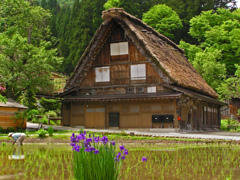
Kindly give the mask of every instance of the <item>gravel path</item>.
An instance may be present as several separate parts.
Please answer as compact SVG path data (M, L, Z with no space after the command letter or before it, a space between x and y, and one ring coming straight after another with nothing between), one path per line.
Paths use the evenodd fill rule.
M201 131L181 132L177 132L177 130L173 129L133 129L129 130L124 130L125 133L129 134L133 132L136 135L156 136L163 137L170 137L183 138L198 139L217 140L231 140L240 141L240 132L235 132L217 131L211 132L205 131ZM103 133L107 132L112 133L121 133L122 131L123 130L105 129L84 129L87 131L98 132ZM53 126L55 131L56 130L78 130L81 128L79 127L57 126ZM30 129L37 129L39 124L35 123L31 123L27 122L27 128ZM46 125L44 125L44 128L46 129L49 127Z

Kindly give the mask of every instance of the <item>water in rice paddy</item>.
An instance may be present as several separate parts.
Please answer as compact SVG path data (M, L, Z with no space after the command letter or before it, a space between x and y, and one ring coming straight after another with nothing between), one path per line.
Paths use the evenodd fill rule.
M129 154L123 164L121 172L121 179L177 179L193 179L197 180L218 179L220 180L225 179L238 180L240 176L240 146L236 145L200 144L201 145L191 144L137 144L124 144L129 150ZM10 158L17 155L13 145L8 144L4 146L0 145L0 179L32 179L74 179L73 175L72 162L73 157L71 147L67 144L25 144L21 149L21 158L16 159ZM140 162L143 156L148 157L147 162ZM133 166L138 163L138 165Z

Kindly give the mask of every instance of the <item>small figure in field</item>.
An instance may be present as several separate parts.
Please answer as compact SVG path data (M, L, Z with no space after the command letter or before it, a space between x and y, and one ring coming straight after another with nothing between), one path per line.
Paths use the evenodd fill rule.
M16 133L10 132L8 136L8 137L12 137L14 140L14 142L12 144L14 145L16 142L19 147L21 145L22 147L22 144L26 136L25 133Z

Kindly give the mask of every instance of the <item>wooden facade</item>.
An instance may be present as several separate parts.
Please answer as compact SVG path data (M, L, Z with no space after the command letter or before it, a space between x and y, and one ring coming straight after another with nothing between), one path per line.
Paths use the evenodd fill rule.
M23 111L28 108L10 99L8 99L8 102L4 103L0 103L0 127L4 128L3 129L11 128L18 129L16 128L21 128L25 129L26 127L26 120L24 119L18 120L14 120L13 117L14 117L16 112Z
M190 64L184 56L182 50L169 40L162 42L167 38L155 32L147 30L148 26L125 12L121 9L112 9L103 13L104 22L100 28L99 28L79 62L65 88L65 92L61 95L64 99L62 108L63 124L73 126L83 126L87 128L118 128L122 129L131 128L176 128L196 130L205 128L216 127L220 125L220 118L219 109L225 103L216 100L217 94L207 84ZM180 74L176 74L178 65ZM158 42L152 49L149 47ZM185 71L183 71L181 66L185 66ZM126 15L126 19L122 18ZM161 62L163 58L165 61Z

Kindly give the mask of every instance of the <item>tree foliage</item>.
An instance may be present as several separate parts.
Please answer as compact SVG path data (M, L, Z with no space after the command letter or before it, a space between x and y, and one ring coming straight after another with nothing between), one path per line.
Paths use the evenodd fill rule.
M169 7L165 5L155 5L147 12L143 14L143 21L147 24L152 27L157 31L162 34L173 40L174 38L174 34L176 31L177 30L182 28L183 27L180 19L177 13L174 11Z
M64 58L62 67L62 71L68 74L72 73L77 63L85 50L91 39L94 36L95 32L102 22L101 15L103 10L104 10L103 6L106 0L101 1L95 0L76 0L73 5L72 9L66 8L58 14L57 21L59 23L56 27L60 27L60 24L64 25L59 29L58 33L60 41L58 46L59 52ZM62 17L62 19L59 18Z
M62 107L61 106L60 100L56 99L47 99L43 97L43 99L42 97L40 101L39 101L41 106L43 107L45 112L51 111L58 110Z
M53 71L62 60L56 57L56 50L50 48L52 44L43 40L49 35L49 30L46 22L50 14L40 7L38 6L29 6L29 2L22 0L5 0L0 2L1 7L0 12L1 29L0 40L0 62L1 66L0 73L0 82L6 85L6 96L9 98L17 99L20 95L30 89L35 92L40 89L43 91L48 91L52 86L49 76L51 71Z
M240 12L239 10L232 12L226 9L218 9L215 12L211 10L210 11L202 12L201 15L195 17L190 20L191 27L189 32L191 36L198 39L199 47L203 48L213 48L222 52L222 58L219 59L219 62L226 64L227 74L233 75L236 69L234 64L239 64L240 60L240 31Z
M191 45L183 41L180 42L180 47L186 50L186 54L188 58L188 59L194 67L201 75L205 80L213 89L217 90L217 89L221 84L223 79L225 78L226 72L225 64L223 64L217 61L222 58L220 57L222 56L221 51L218 50L213 48L207 48L203 50L195 45Z
M104 8L107 9L115 7L122 8L127 12L141 19L142 19L142 15L149 10L150 6L149 1L143 0L109 0L104 4Z
M236 71L234 76L231 76L226 79L226 80L221 83L221 86L218 87L217 90L220 96L220 98L225 99L239 98L240 96L240 65L235 65L237 70Z

